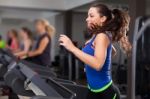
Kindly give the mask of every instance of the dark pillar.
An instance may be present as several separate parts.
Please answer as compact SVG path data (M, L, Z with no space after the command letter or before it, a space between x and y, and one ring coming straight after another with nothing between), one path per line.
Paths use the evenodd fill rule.
M65 29L65 33L68 37L72 38L72 13L74 12L70 11L66 11L65 14L65 18L64 16L65 20L64 18L65 22L64 23Z

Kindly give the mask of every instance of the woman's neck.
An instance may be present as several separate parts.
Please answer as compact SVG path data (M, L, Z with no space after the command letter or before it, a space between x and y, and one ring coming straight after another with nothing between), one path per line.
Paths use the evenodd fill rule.
M38 32L41 34L41 35L46 33L46 31L44 30L42 30Z
M12 37L13 41L14 40L18 39L16 37Z

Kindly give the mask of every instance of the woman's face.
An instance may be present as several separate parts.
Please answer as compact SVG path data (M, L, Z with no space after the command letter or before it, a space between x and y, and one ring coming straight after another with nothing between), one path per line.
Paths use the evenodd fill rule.
M36 21L35 27L37 32L39 33L45 29L45 26L41 23L43 22L38 21L37 23Z
M23 39L27 39L28 37L27 33L25 31L21 30L20 29L20 33L19 33L21 38Z
M88 16L86 20L87 24L87 26L90 30L92 26L95 25L100 25L101 26L104 21L105 21L103 17L105 16L101 17L103 16L100 16L100 15L97 8L95 7L91 7L88 12Z
M11 32L10 30L8 34L9 38L14 38L15 37L13 33L12 34L12 30Z

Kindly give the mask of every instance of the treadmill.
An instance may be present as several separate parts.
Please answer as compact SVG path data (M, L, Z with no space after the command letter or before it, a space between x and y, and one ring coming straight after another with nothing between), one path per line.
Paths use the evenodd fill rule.
M55 73L51 71L48 67L44 67L37 64L32 63L22 60L21 60L18 62L24 64L29 67L34 71L38 73L43 79L46 79L50 77L51 78L58 82L74 84L76 85L76 83L72 81L62 79L58 78L57 77Z
M12 89L16 94L24 96L33 97L33 99L76 99L76 93L75 93L67 88L60 84L54 80L50 78L48 79L42 79L42 78L39 74L34 71L29 67L24 64L22 64L21 62L19 63L8 71L5 75L4 78L7 85L12 88Z
M57 83L57 84L62 86L70 90L75 93L76 93L76 97L73 99L86 99L86 97L88 90L86 86L76 84L75 82L70 81L56 78L48 76L46 76L42 77L44 76L40 77L47 82L49 84L50 82L50 85L55 86L51 84L52 81ZM25 64L21 62L19 64L25 65L29 65L29 64ZM56 88L54 89L58 89L58 90L60 89ZM41 74L38 75L41 76ZM29 67L31 66L27 66Z
M50 68L46 67L36 64L28 62L24 60L20 60L15 57L11 52L10 50L6 49L5 50L1 49L0 52L0 62L2 65L0 69L0 71L3 71L0 73L4 73L3 74L0 74L1 75L2 75L3 78L3 76L7 71L9 69L9 65L11 62L16 63L20 61L26 64L30 64L26 66L29 66L35 71L39 73L44 76L44 75L54 77L56 77L56 73L53 72Z
M39 73L40 75L44 77L47 76L53 77L57 77L56 73L55 73L48 67L43 66L33 63L29 62L25 60L20 60L19 62L23 63L24 64L25 64L31 68L33 69L31 70L35 70L34 71Z
M15 58L10 52L4 51L3 55L2 55L4 60L5 58L7 62L10 62L9 65L8 66L8 70L4 77L6 85L7 85L12 88L13 91L19 95L32 97L34 99L54 99L56 96L56 99L80 99L86 99L86 95L87 91L88 91L86 87L79 85L71 81L60 79L56 78L52 76L48 76L45 72L46 75L43 76L43 74L37 70L32 67L33 65L36 67L37 65L31 63L24 61L16 60ZM39 82L38 83L36 88L35 85L31 83L31 84L28 83L32 82L33 81L29 81L32 80L34 80L35 83ZM50 93L49 95L49 91L51 93L50 89L51 90L55 90L57 91L54 91L55 94L53 94L53 91L52 92L52 96ZM45 89L48 88L48 86L51 86L53 89L50 88L48 92L48 89L47 92ZM30 85L30 90L26 90L26 87ZM44 87L43 86L43 82L47 85ZM59 95L59 98L58 98L58 94L61 94L63 95ZM46 94L45 95L45 91L48 93ZM31 77L34 75L35 75L33 78ZM31 87L31 86L35 86L33 87ZM40 88L40 89L38 88L39 86ZM35 76L37 75L38 77ZM40 91L35 91L38 90ZM11 62L9 61L13 61ZM43 90L44 92L42 92Z
M13 56L11 56L11 53L10 55L11 57L8 57L5 51L1 49L0 50L0 65L1 63L0 68L0 86L5 86L4 79L3 78L5 74L8 70L8 68L11 64L11 66L16 65L17 59ZM9 55L9 52L8 53Z
M5 85L3 79L3 77L8 70L14 67L11 66L14 65L14 66L19 62L23 64L27 64L25 65L28 66L34 71L40 74L40 76L44 78L51 77L55 80L59 82L69 83L73 84L77 84L75 82L71 81L58 78L56 78L57 76L55 75L57 74L52 71L51 70L50 68L46 67L36 64L28 62L29 61L21 60L18 59L7 49L4 50L0 49L0 64L1 62L0 69L0 85L3 85L1 86Z

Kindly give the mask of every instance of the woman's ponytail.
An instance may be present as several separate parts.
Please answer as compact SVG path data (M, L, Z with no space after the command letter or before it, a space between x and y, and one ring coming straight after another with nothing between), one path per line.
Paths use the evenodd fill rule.
M51 25L48 20L44 19L37 19L36 22L41 22L45 27L45 29L51 39L53 37L55 33L55 29L54 26Z
M130 20L130 18L127 12L122 11L118 9L114 9L112 12L113 16L114 16L113 20L114 26L115 24L114 29L112 33L113 33L113 40L119 42L120 45L126 54L129 55L131 54L132 45L130 44L127 34L128 29Z
M51 25L50 24L46 26L46 30L50 38L52 38L54 36L55 32L55 28Z

